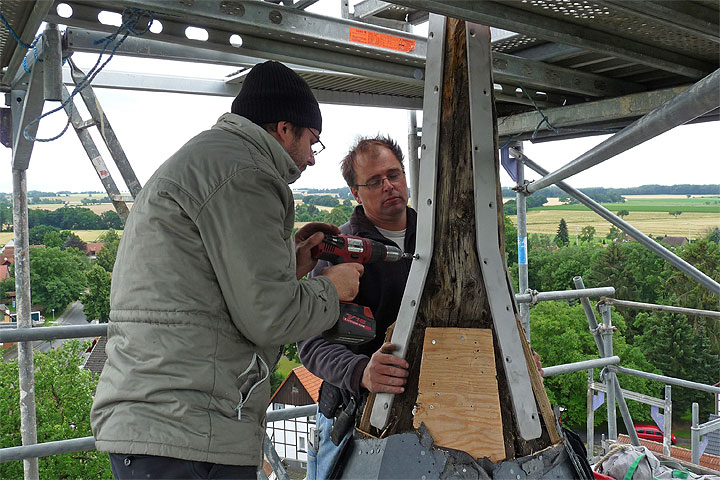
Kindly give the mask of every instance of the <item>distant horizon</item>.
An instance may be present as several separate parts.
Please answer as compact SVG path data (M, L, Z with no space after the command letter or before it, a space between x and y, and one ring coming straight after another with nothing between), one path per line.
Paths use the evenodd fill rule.
M720 183L707 183L703 184L685 183L664 184L654 183L628 187L582 187L578 190L595 189L602 188L610 190L621 190L655 186L666 187L680 186L697 187L705 187L718 186L718 193L705 193L701 195L720 195ZM75 191L62 189L57 191L47 190L34 190L28 190L28 195L33 192L50 193L58 194L62 193L77 194L101 194L108 195L107 192L100 190L81 190ZM290 185L291 190L296 191L319 190L340 190L348 187L347 185L340 187L302 187L294 188ZM11 195L13 192L0 192L0 195ZM508 186L502 186L502 188L513 188ZM545 188L550 188L557 185L552 185Z

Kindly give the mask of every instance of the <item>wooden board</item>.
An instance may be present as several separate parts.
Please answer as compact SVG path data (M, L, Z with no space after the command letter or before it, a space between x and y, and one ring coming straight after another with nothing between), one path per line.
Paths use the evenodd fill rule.
M414 417L415 429L424 422L436 445L464 451L476 458L489 457L494 463L506 458L496 372L492 331L488 329L466 328L426 328L420 370L418 395Z

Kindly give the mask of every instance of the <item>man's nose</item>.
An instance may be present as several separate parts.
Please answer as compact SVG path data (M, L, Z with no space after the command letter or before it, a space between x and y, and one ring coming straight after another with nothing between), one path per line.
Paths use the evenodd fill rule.
M316 161L315 158L314 154L312 155L311 155L307 162L309 166L314 166Z
M388 177L384 177L381 179L381 183L383 190L384 191L391 190L394 188L394 184L390 181Z

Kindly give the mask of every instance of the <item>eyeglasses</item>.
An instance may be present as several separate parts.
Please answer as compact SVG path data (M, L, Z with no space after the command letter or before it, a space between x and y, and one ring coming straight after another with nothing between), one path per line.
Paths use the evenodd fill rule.
M384 177L374 178L368 181L364 184L356 184L356 187L365 187L371 190L375 190L381 187L383 183L386 179L393 184L397 184L405 177L405 172L401 170L396 170L398 171L393 171Z
M312 151L314 156L316 156L324 150L325 148L324 144L321 141L318 135L317 135L310 129L308 129L315 138L317 142L315 144L311 145Z

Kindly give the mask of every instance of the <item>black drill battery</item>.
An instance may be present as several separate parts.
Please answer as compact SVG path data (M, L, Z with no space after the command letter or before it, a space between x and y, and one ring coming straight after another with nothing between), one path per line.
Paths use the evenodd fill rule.
M336 343L348 345L358 345L366 343L374 339L376 334L376 323L372 313L369 307L359 305L345 302L340 302L340 315L338 321L334 326L322 333L323 338L332 343Z

